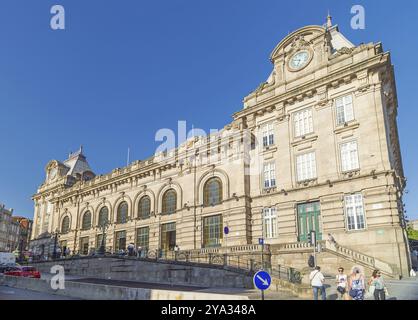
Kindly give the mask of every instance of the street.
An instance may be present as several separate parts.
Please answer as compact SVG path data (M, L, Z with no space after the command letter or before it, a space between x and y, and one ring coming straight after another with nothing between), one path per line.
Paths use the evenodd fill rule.
M385 280L388 288L389 296L387 299L392 300L418 300L418 277L413 278L407 278L400 280Z
M4 286L0 286L0 300L79 300L79 299L62 296L49 294L45 293L37 292L29 290L15 288Z
M204 292L224 294L241 295L246 296L251 300L258 300L261 298L259 290L255 289L223 288L215 288L173 285L156 283L115 280L92 278L84 278L77 276L68 276L66 280L77 282L125 287L157 289L164 290L171 290ZM386 300L418 300L418 277L413 278L407 278L400 280L385 279L389 294ZM16 288L5 286L0 286L0 300L78 300L80 299L46 293L43 293L30 290ZM265 293L265 300L304 300L290 293L282 292L278 292L267 290ZM326 281L327 285L327 300L335 300L337 297L336 289L333 278L328 277ZM42 278L48 280L51 276L45 273ZM375 300L372 296L365 300Z

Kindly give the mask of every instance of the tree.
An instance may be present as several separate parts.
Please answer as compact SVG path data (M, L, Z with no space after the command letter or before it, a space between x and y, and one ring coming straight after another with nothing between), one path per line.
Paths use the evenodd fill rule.
M412 227L408 227L407 230L407 234L409 239L412 240L418 240L418 230L414 230Z

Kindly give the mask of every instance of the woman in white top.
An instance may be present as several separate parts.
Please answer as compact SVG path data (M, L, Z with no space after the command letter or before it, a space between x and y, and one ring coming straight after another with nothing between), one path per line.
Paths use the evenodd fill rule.
M344 299L346 293L347 283L347 276L348 275L344 274L344 269L345 268L341 267L338 269L338 273L336 276L337 291L341 296L341 300L345 300Z

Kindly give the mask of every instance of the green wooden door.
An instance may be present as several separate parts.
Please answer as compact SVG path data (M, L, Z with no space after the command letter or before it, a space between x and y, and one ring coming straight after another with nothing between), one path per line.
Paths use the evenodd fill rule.
M320 203L318 202L299 204L297 208L298 214L299 237L299 241L304 242L308 240L307 234L311 231L316 231L317 240L322 240L322 230L320 212Z

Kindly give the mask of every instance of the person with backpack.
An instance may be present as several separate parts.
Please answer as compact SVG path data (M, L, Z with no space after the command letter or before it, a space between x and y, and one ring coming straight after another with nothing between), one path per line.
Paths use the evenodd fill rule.
M354 300L364 300L365 284L364 276L361 271L359 267L355 267L352 269L352 273L349 280L349 293L350 297Z
M314 300L318 300L318 291L321 290L321 292L322 300L326 300L326 293L324 283L325 278L324 277L320 270L321 270L319 266L317 266L311 273L309 277L313 291Z
M344 269L345 268L341 267L338 269L338 273L336 276L337 291L341 296L341 300L344 300L346 292L347 286L347 278L348 278L346 274L344 274Z

